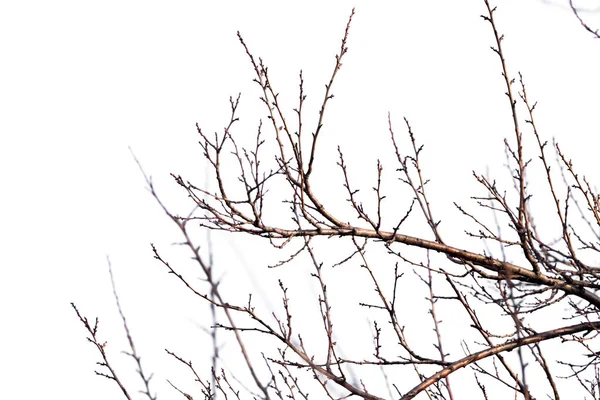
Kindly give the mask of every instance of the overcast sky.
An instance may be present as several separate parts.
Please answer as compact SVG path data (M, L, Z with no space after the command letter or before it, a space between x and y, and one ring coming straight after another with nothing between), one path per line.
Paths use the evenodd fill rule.
M134 152L168 204L183 213L191 207L168 175L177 172L202 181L205 168L195 128L196 121L208 132L221 130L228 120L228 97L242 92L240 131L254 134L259 118L264 117L249 62L235 34L239 30L255 55L263 57L289 111L295 106L299 69L303 69L310 111L315 114L352 6L356 6L347 55L334 91L328 140L352 154L377 155L386 136L388 110L401 131L401 119L406 115L426 149L426 168L437 192L468 199L457 187L471 187L471 170L501 169L504 158L502 139L511 135L510 120L498 59L489 48L494 42L490 27L479 17L484 11L483 1L304 2L96 1L6 1L0 8L0 250L0 398L118 399L117 386L92 374L98 357L69 305L74 301L87 317L101 317L101 331L122 369L134 369L117 351L125 348L107 273L107 255L111 259L124 307L150 363L162 363L161 372L170 372L161 349L170 345L173 332L184 332L192 350L202 353L201 322L174 311L195 304L151 257L150 242L167 248L180 238L152 200L129 149ZM598 184L598 147L600 143L600 42L583 29L565 7L566 1L515 0L498 2L497 24L506 37L504 44L511 74L522 71L531 97L538 101L537 125L546 139L556 137L581 171ZM220 236L214 251L224 270L265 267L243 240ZM164 375L157 376L157 388L164 388ZM597 14L584 14L592 21L600 22Z

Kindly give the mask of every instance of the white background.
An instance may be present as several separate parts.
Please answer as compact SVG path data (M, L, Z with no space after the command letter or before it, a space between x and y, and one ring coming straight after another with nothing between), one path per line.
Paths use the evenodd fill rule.
M228 97L242 91L240 134L252 136L263 113L249 63L235 33L239 30L256 56L264 57L288 111L295 107L298 71L303 68L308 96L307 111L315 116L350 10L356 4L347 57L336 84L325 145L342 144L349 155L378 156L386 136L387 114L390 110L397 130L403 133L402 116L408 117L426 150L426 166L444 223L452 225L451 200L466 201L473 186L471 171L501 170L504 159L502 139L511 136L510 121L498 59L489 48L494 43L490 28L480 17L485 11L483 2L303 2L103 1L3 2L0 12L0 398L118 399L117 386L92 374L98 357L69 304L74 301L87 317L100 317L100 328L117 366L126 371L134 368L119 351L126 348L110 288L106 257L111 258L121 299L148 370L156 370L155 386L165 396L178 396L164 385L164 377L181 372L162 350L167 347L198 357L211 349L209 339L202 331L207 314L194 311L198 305L151 256L150 242L175 255L178 250L169 246L180 238L149 195L129 149L133 150L168 205L184 214L191 207L168 173L181 173L201 183L205 167L194 124L198 122L206 132L220 131L228 120ZM600 128L600 43L580 27L564 1L500 1L496 22L506 37L504 44L511 74L522 71L531 97L539 101L537 123L542 135L550 141L555 136L580 170L597 184ZM240 270L246 276L268 264L243 237L215 236L216 261L233 289ZM375 161L353 169L356 179L372 179ZM250 280L245 290L263 290ZM324 168L335 167L335 159L324 161ZM582 14L594 22L599 14Z

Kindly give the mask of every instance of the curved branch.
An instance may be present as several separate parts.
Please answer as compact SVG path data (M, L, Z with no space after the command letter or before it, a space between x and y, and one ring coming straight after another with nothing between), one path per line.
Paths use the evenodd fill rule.
M600 328L600 321L595 322L579 324L552 330L532 335L516 340L509 341L500 345L475 353L465 357L457 361L446 367L437 373L426 379L401 398L401 400L410 400L431 385L455 371L478 361L502 352L511 351L516 348L526 345L538 343L547 340L584 331L589 331Z

